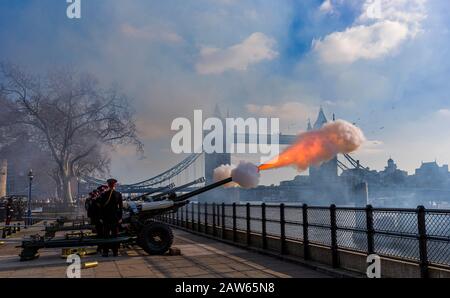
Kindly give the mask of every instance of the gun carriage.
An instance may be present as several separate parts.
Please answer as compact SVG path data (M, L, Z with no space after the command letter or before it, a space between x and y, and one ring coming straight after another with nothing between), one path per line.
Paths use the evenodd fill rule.
M136 245L140 247L147 253L151 255L159 255L164 254L171 248L173 241L173 232L169 225L156 220L156 217L165 214L175 212L183 206L189 203L189 199L195 196L226 184L232 181L232 177L227 179L202 187L190 192L179 195L175 192L204 181L204 177L200 179L187 184L158 195L154 198L150 197L142 196L142 200L126 200L123 204L124 209L121 230L118 238L100 239L89 233L84 233L82 230L87 227L84 223L80 226L74 225L71 227L66 228L60 223L52 228L46 229L48 238L37 235L22 241L22 251L20 255L21 261L31 260L39 257L38 250L42 248L60 248L93 246L100 245L118 243L129 245ZM69 237L59 238L55 238L52 232L57 230L80 230L80 233L71 233Z

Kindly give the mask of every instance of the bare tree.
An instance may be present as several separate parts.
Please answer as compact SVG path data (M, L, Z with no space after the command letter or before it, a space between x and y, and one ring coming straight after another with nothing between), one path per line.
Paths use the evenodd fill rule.
M25 125L37 143L48 151L57 166L56 171L53 176L57 176L56 183L61 185L61 195L64 201L68 203L72 202L71 180L76 176L91 173L97 170L103 171L108 164L109 159L105 151L106 147L118 144L134 144L138 150L142 150L142 144L137 136L134 117L127 97L118 93L116 88L102 89L97 81L92 75L79 73L70 68L53 71L44 76L35 75L25 72L15 65L7 64L1 64L0 93L12 104L15 116L14 123Z

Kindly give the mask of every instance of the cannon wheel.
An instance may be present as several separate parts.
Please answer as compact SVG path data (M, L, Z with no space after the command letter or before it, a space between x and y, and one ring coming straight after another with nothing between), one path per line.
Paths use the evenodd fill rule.
M170 227L165 224L157 222L151 222L143 227L142 231L140 233L138 240L139 245L150 255L161 255L167 252L171 246L173 242L173 233Z

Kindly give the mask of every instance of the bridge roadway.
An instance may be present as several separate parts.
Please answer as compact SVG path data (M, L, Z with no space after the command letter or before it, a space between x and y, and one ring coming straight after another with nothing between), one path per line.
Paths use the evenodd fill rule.
M185 278L273 278L277 277L284 278L294 277L301 278L317 278L330 277L325 274L303 266L253 252L175 229L174 233L175 237L174 246L181 250L181 255L175 256L148 256L141 248L121 249L119 257L104 258L99 255L83 257L82 262L98 261L98 267L81 270L82 278L122 278L129 277L152 278L174 277ZM61 249L40 249L40 258L32 261L24 262L19 261L20 248L16 248L17 243L5 243L0 245L0 278L28 277L35 278L66 278L66 260L61 257ZM29 228L11 236L17 239L27 234L38 233L39 228Z

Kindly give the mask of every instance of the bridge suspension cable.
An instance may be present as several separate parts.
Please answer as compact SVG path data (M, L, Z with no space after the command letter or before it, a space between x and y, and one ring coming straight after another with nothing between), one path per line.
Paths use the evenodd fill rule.
M177 176L195 162L203 153L195 153L190 155L186 158L171 168L151 178L136 183L130 184L122 184L121 187L129 189L136 188L148 188L167 181L170 181ZM82 179L89 183L100 185L106 184L107 181L96 178L88 176L84 176Z

